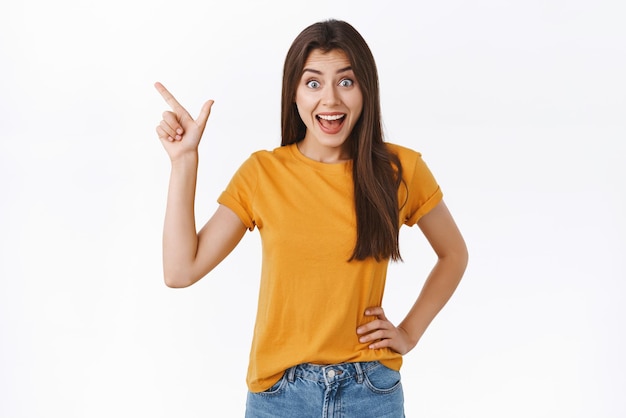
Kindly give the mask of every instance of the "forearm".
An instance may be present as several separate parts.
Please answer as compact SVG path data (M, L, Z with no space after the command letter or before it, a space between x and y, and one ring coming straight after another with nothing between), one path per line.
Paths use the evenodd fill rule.
M163 266L165 282L169 287L186 287L194 282L191 272L196 257L198 245L198 238L195 220L195 194L198 164L198 157L197 152L190 152L172 162L163 233Z
M467 253L461 253L459 254L452 254L439 259L427 279L418 298L405 318L399 325L407 334L411 342L416 345L432 321L445 305L451 297L456 289L464 273L467 263Z

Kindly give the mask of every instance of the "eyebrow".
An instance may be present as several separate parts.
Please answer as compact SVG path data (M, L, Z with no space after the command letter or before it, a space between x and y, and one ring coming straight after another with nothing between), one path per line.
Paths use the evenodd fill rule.
M324 74L321 71L313 69L308 68L304 68L302 72L304 73L306 72L310 72L320 75ZM351 66L349 66L338 70L336 73L337 74L353 70Z

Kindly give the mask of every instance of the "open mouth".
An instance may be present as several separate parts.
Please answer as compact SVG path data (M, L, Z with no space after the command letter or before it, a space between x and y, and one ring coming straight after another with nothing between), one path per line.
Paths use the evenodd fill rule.
M329 134L333 134L338 133L341 129L345 120L346 114L342 113L332 114L317 115L316 118L320 126L323 131Z

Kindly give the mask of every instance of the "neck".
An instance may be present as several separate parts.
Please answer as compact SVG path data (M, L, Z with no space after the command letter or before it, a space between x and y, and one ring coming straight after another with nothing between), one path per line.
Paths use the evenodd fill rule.
M332 164L333 163L342 163L351 160L349 153L346 148L345 144L339 147L311 147L309 143L305 138L304 140L297 142L296 145L301 154L310 159L319 162Z

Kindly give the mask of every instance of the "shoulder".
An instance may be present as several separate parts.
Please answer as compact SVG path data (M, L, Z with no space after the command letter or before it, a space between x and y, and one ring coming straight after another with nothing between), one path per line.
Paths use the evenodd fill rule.
M402 166L403 173L403 177L407 180L413 179L414 180L424 181L429 180L434 182L433 175L425 161L423 160L421 152L399 145L391 143L386 143L389 151L397 155Z
M279 147L272 150L259 150L252 152L244 162L239 166L238 173L251 177L253 176L257 177L259 176L263 177L269 175L275 175L289 166L289 161L293 158L290 151L287 146Z
M249 159L261 164L270 162L274 162L283 160L289 157L290 153L289 146L282 146L269 150L259 150L254 152L250 155Z
M421 153L417 151L412 149L395 143L385 142L385 144L390 151L395 153L399 155L400 156L421 156Z
M385 144L390 152L398 156L403 167L414 166L417 162L421 160L422 154L419 152L410 148L393 143L385 142Z

